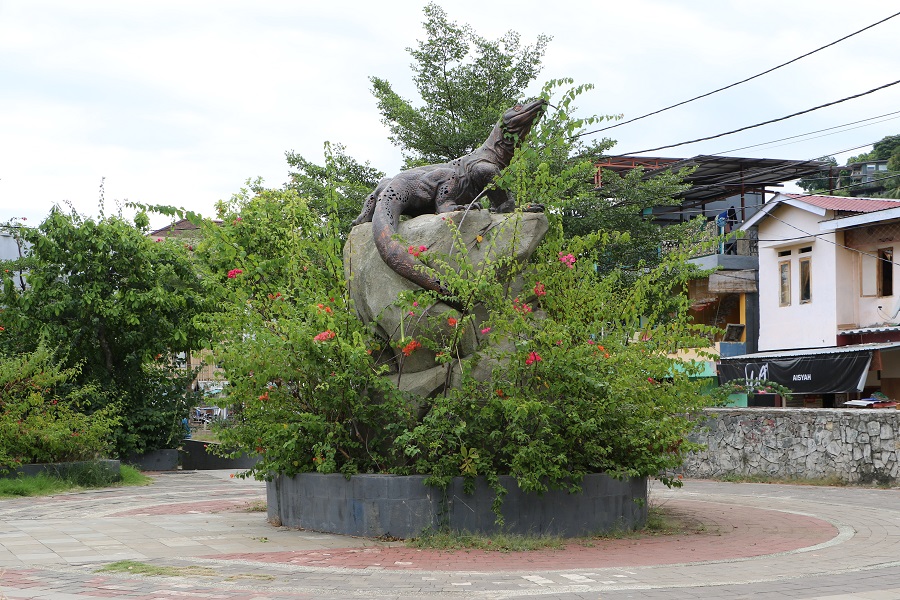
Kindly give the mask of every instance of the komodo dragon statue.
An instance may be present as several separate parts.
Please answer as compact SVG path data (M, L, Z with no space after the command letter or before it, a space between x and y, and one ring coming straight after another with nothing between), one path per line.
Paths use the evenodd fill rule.
M365 201L360 215L352 222L352 226L371 221L375 245L385 263L398 274L425 289L437 292L444 297L452 296L439 280L422 272L417 259L395 239L401 215L416 216L465 210L468 204L477 198L502 170L510 164L515 150L545 111L548 102L543 98L522 104L517 104L504 113L485 142L471 153L446 163L422 166L406 170L391 178L383 179ZM491 189L486 192L492 212L507 213L515 210L516 200L512 193L498 189ZM532 205L527 210L534 212L543 211L542 205Z

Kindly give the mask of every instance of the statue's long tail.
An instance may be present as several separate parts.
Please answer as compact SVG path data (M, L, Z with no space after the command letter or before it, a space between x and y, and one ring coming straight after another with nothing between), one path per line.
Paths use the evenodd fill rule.
M399 211L391 210L390 203L383 200L376 207L372 220L374 242L382 258L387 265L401 276L427 290L434 291L444 296L449 296L450 292L442 285L438 279L430 276L421 270L422 263L406 248L393 238L397 231L399 220Z

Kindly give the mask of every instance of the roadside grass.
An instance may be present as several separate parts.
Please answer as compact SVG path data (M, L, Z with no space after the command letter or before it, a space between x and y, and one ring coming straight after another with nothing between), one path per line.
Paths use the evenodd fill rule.
M120 465L121 480L113 483L83 477L83 474L74 474L70 477L63 477L43 473L33 476L27 476L12 478L0 478L0 498L44 496L67 492L108 487L133 486L149 485L153 479L144 475L134 467L126 465Z
M523 552L541 550L562 550L569 544L593 547L604 540L625 539L641 539L659 536L668 536L707 533L706 525L665 506L651 506L648 511L648 517L644 526L637 529L620 528L592 536L573 538L565 538L557 536L505 534L481 534L466 532L440 531L428 531L413 539L406 540L406 547L440 550L482 550L504 552Z
M108 564L96 570L95 573L121 573L155 577L222 577L218 571L210 567L194 566L157 566L137 561L124 560ZM243 580L256 581L272 581L276 578L272 575L260 574L247 574L239 573L225 577L223 581L239 581Z
M246 512L267 512L267 502L264 500L253 500L248 503L245 509Z
M187 576L192 576L215 577L219 575L218 571L209 567L193 566L178 567L174 566L156 566L136 561L128 560L123 560L106 565L95 571L96 572L127 573L132 574L150 576L182 577Z
M192 429L190 440L212 443L219 443L219 439L218 432L210 429Z
M540 550L558 550L565 547L565 539L558 536L550 536L507 534L496 534L492 535L464 532L458 532L438 530L425 532L418 537L407 541L407 546L414 548L444 550L461 550L466 549L487 550L503 552L516 552Z
M713 479L724 482L733 483L752 483L783 484L817 486L847 487L851 485L850 483L836 476L813 478L799 478L781 477L758 474L751 475L731 474L727 474ZM864 484L852 484L856 486Z

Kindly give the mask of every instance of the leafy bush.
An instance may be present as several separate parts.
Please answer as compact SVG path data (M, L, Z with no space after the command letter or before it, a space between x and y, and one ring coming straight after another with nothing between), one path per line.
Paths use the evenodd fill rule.
M276 472L288 475L306 471L355 473L386 471L398 462L393 440L411 424L411 409L396 390L379 376L387 369L376 365L371 353L378 343L350 309L343 273L337 211L324 216L293 191L266 190L255 184L220 205L221 224L202 223L205 241L198 247L197 254L207 262L210 273L204 280L210 295L223 310L207 324L218 343L212 347L215 362L224 368L231 419L220 424L218 448L243 451L263 457L254 471L261 474ZM326 206L337 206L330 196Z
M64 368L62 360L55 357L45 344L41 344L34 352L0 358L0 470L4 471L25 464L87 460L110 453L114 431L121 421L117 413L117 406L112 402L89 415L84 412L97 398L97 389L90 386L72 387L71 383L78 377L78 367Z
M453 292L465 310L432 318L391 348L358 320L348 299L337 217L340 191L329 185L322 212L290 190L268 190L257 181L220 207L220 226L187 214L203 227L205 240L197 251L211 271L202 280L221 311L210 324L215 361L224 367L234 419L218 433L224 447L261 455L263 461L248 472L261 477L312 471L352 473L361 472L424 473L437 485L454 476L485 476L499 494L498 475L512 474L523 489L575 488L585 473L604 471L616 476L658 476L674 486L662 473L680 464L683 453L697 447L687 440L692 416L706 401L691 377L697 366L674 358L678 349L707 345L708 328L691 324L684 287L697 273L688 266L685 253L669 250L652 265L638 263L603 271L596 267L613 242L626 243L627 236L608 231L566 238L554 199L572 189L564 179L584 170L550 170L544 149L524 149L497 185L514 189L518 198L542 201L549 206L550 232L528 266L503 257L476 267L468 259L466 245L459 237L452 257L425 252L419 257ZM402 369L404 357L424 347L433 351L448 371L447 381L456 381L435 398L404 398L384 375ZM474 327L482 341L476 356L464 360L459 351L461 331ZM435 303L434 293L402 294L396 302L406 312ZM572 134L567 124L555 122L555 137ZM414 419L413 407L421 408L428 414Z
M37 228L18 227L9 230L29 248L21 259L3 263L1 303L4 307L0 329L0 351L8 354L34 351L42 338L52 347L66 348L66 367L78 366L71 374L72 383L98 390L88 411L99 409L108 402L117 402L121 419L116 430L116 455L125 456L169 446L177 437L181 420L188 415L188 401L184 395L192 375L171 366L173 355L199 347L199 330L194 326L196 315L210 308L200 290L200 282L186 243L146 236L147 214L139 213L133 225L120 216L105 216L95 219L55 207Z

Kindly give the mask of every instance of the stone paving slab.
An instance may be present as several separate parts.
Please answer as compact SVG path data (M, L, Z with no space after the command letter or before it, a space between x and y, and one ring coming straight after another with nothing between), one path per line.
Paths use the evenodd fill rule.
M156 476L153 487L123 488L37 499L0 500L0 595L1 599L180 598L266 599L283 598L523 598L537 596L567 599L683 598L736 600L741 598L784 599L900 598L900 493L896 490L750 485L689 481L682 490L654 489L650 497L705 523L706 533L635 540L601 540L590 547L570 543L564 551L517 553L419 551L379 541L276 528L265 523L265 512L245 512L265 496L260 482L230 479L227 473L181 473ZM99 567L125 557L158 566L205 567L212 576L153 577L98 572Z

